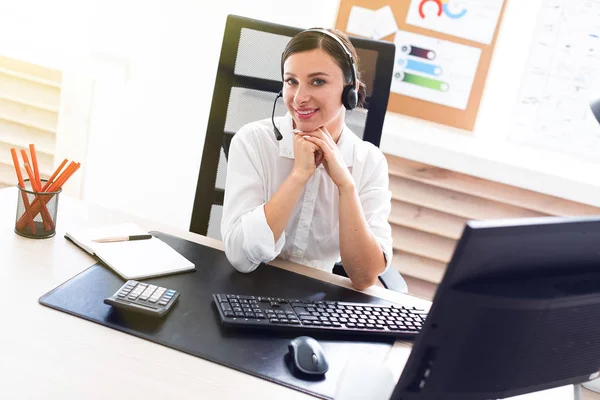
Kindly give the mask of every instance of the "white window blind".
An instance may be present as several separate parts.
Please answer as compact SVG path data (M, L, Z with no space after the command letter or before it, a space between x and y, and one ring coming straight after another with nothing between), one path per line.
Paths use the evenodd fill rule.
M57 135L57 129L60 99L62 76L61 72L56 70L5 57L0 55L0 187L15 185L17 181L9 148L26 149L30 143L35 144L39 167L42 178L48 178L54 170Z

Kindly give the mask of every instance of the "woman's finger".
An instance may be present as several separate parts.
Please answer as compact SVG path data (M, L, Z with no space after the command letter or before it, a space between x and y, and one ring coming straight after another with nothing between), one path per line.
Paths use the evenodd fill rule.
M331 135L325 127L324 126L317 129L320 131L323 136L323 139L327 142L329 146L333 148L336 144L333 140L333 139Z
M321 150L318 144L310 141L306 141L308 146L309 146L310 151L316 155L316 153L321 151ZM302 139L304 139L303 137Z
M320 129L317 129L317 130L309 132L302 132L303 137L307 136L314 137L322 140L331 148L331 144L335 145L330 137Z
M316 137L307 135L303 138L310 142L318 146L324 154L323 156L326 157L326 155L331 153L332 151L327 145L325 141Z

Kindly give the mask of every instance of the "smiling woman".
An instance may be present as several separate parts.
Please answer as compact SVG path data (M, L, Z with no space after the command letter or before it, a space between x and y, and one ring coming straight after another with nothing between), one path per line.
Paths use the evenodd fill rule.
M244 126L235 134L230 146L221 231L227 256L231 264L240 272L249 272L279 256L285 259L331 272L335 263L341 259L347 274L357 289L367 288L391 265L392 253L391 227L387 221L391 206L387 162L381 151L373 145L358 138L345 124L346 111L364 103L366 88L360 79L359 62L354 48L346 36L337 31L314 28L299 33L290 40L282 55L281 64L283 87L281 94L288 112L285 116L253 122Z

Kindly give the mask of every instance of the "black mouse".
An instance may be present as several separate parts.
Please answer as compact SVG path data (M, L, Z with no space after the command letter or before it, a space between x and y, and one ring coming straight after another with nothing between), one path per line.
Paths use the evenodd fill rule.
M322 346L314 338L306 336L301 336L292 340L288 346L288 354L294 367L302 373L310 375L324 375L329 369L328 361Z

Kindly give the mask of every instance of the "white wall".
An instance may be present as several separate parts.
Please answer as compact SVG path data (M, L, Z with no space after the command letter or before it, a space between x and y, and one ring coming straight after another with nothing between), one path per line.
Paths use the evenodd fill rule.
M117 57L114 61L107 57L101 63L111 65L111 71L97 87L97 104L94 110L88 153L84 192L84 199L187 229L192 209L206 128L226 17L231 13L302 27L313 25L332 26L337 6L335 1L305 1L291 13L291 2L270 0L254 1L237 0L216 2L209 7L197 1L173 0L143 2L143 8L131 1L112 0L96 4L92 34L92 47L96 52ZM124 72L119 74L119 65Z
M0 54L19 55L26 59L38 60L81 75L82 71L94 79L90 93L92 109L86 148L72 151L82 157L84 184L80 192L85 200L186 229L188 229L226 15L235 14L303 28L314 26L333 27L340 0L222 0L207 6L196 0L53 0L50 5L44 0L11 1L0 0ZM458 136L466 136L476 140L502 140L508 128L507 119L515 102L537 14L542 0L508 0L508 8L492 62L475 130L471 133L458 132ZM408 132L416 138L425 133L455 139L457 133L455 129L393 114L387 117L384 133L388 138L397 132ZM392 152L403 146L388 139ZM477 175L477 165L467 165L466 169ZM30 32L41 28L43 35L32 37ZM416 146L414 154L422 147Z
M223 0L209 4L195 0L62 0L56 1L34 0L20 1L0 0L0 53L52 66L94 79L91 95L92 109L86 148L65 150L62 154L81 156L83 181L82 196L85 200L187 229L189 225L220 48L227 14L235 14L300 27L333 26L339 3L335 0L306 0L300 5L291 1L273 0ZM70 101L81 103L82 93L69 93Z

